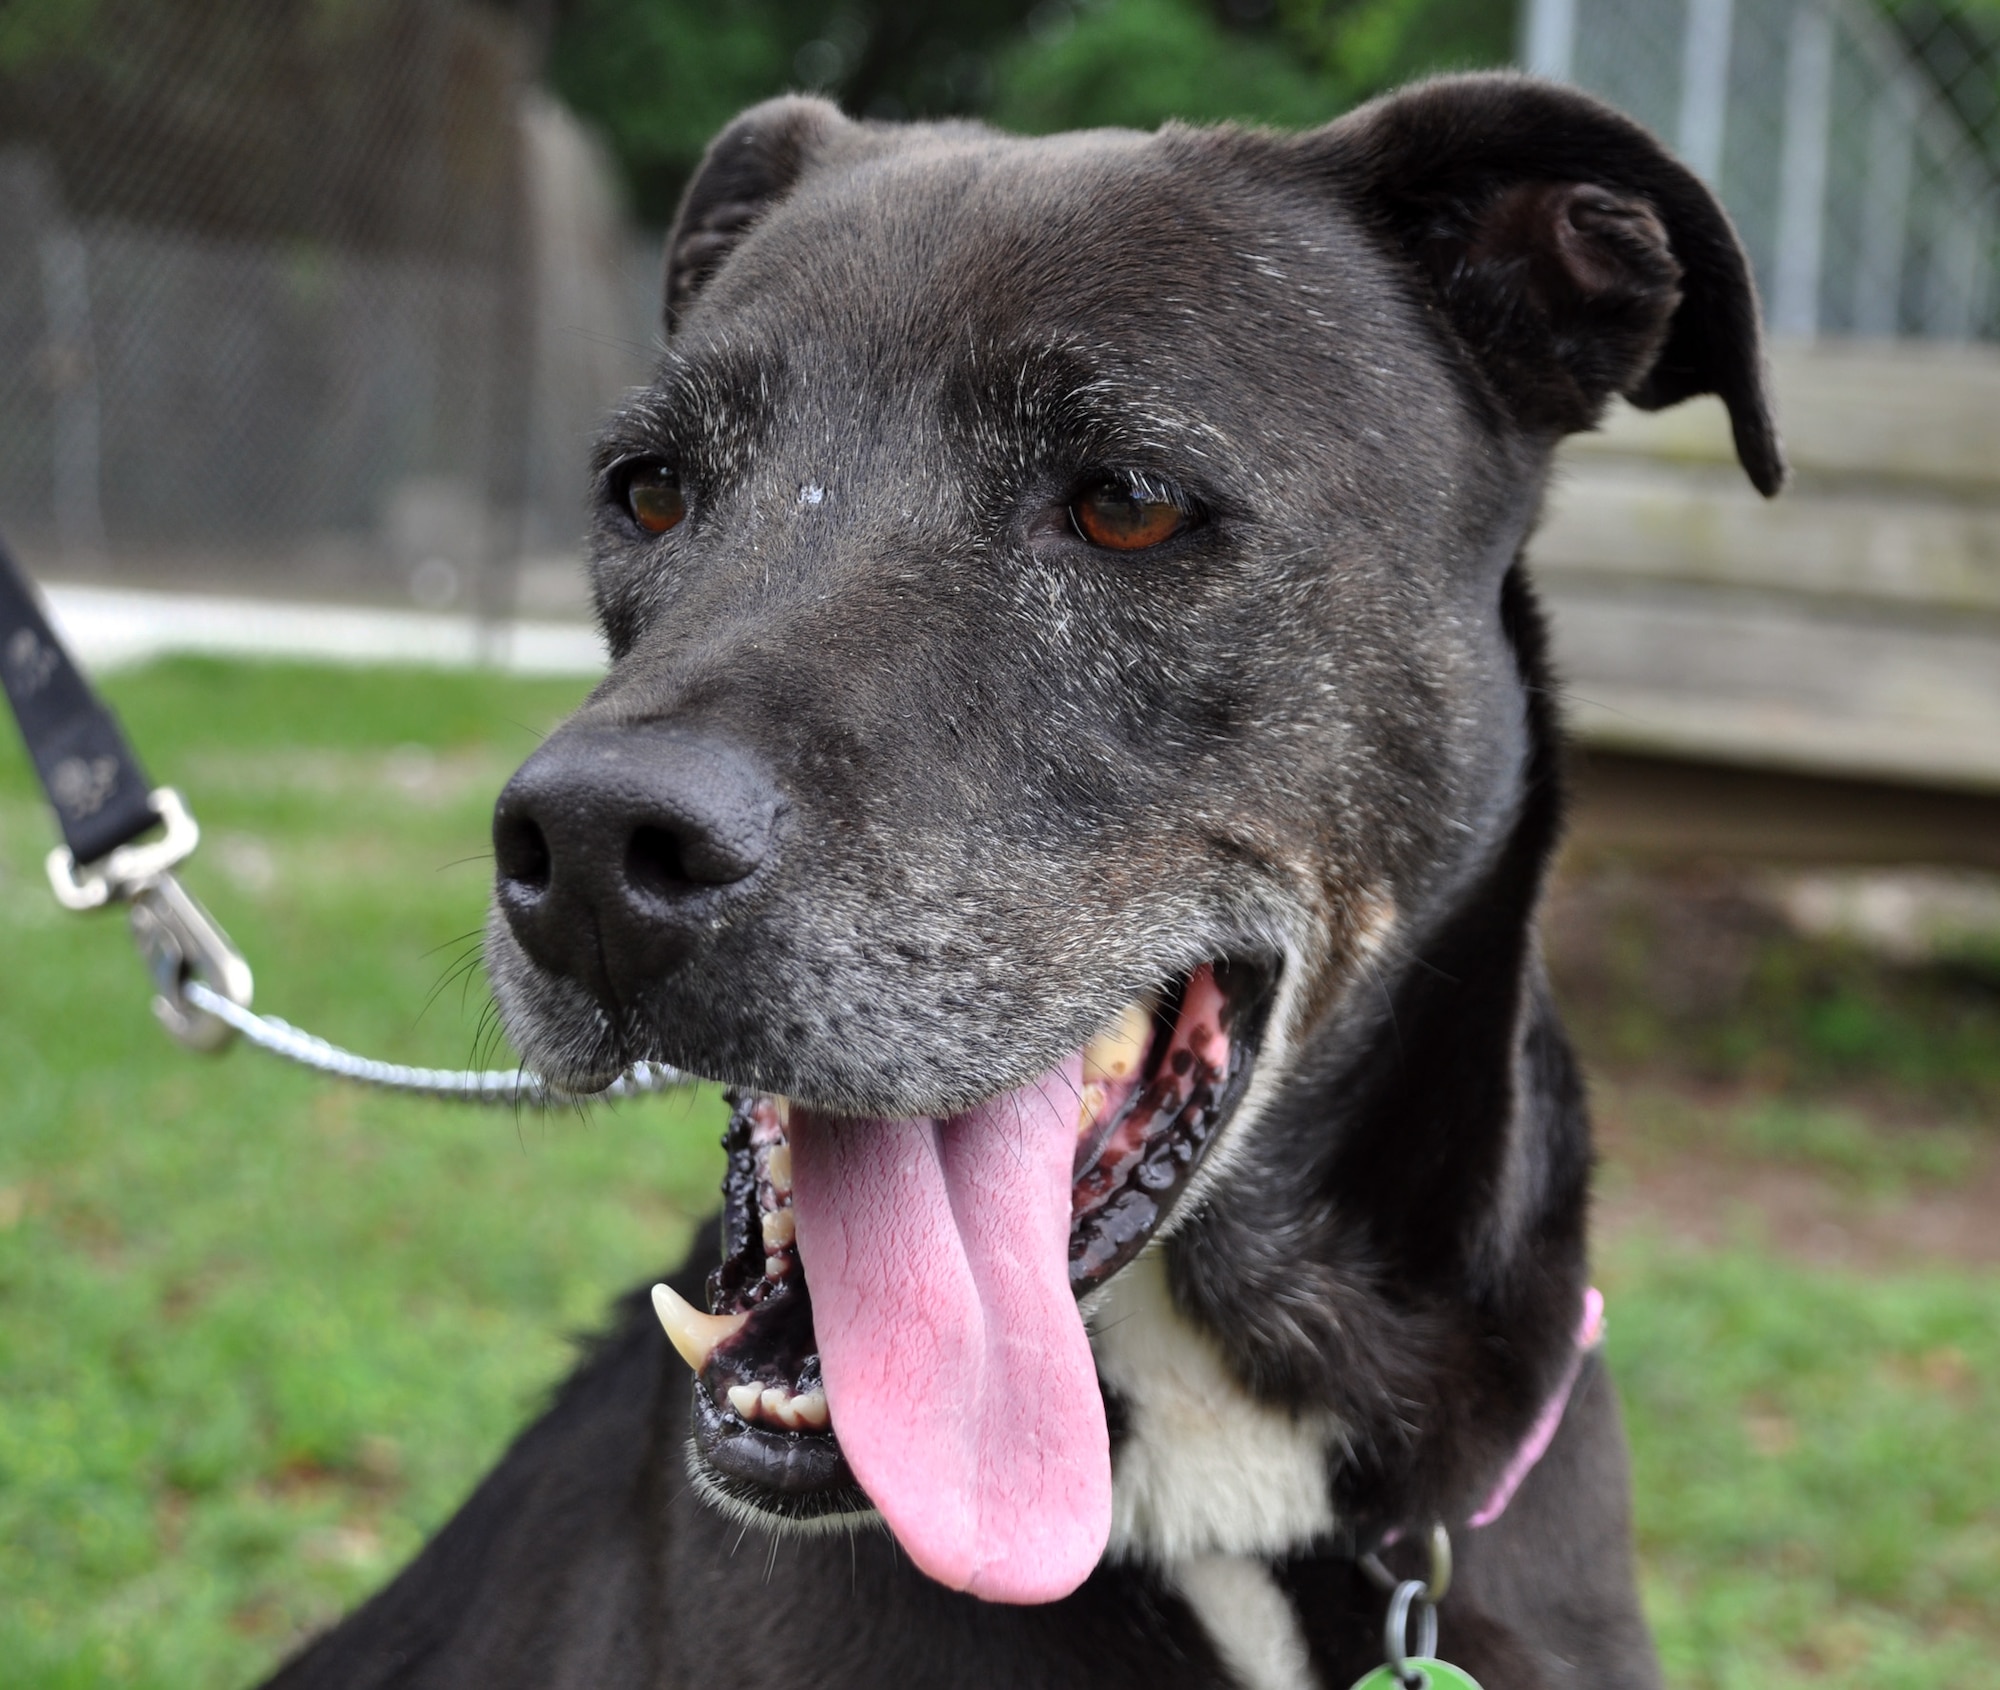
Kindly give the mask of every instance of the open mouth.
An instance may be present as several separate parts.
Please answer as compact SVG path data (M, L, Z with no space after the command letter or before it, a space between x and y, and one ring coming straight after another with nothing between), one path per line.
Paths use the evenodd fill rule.
M820 1114L768 1094L737 1093L727 1133L721 1263L708 1277L706 1314L661 1285L653 1300L669 1336L694 1371L694 1476L718 1500L804 1525L881 1515L920 1567L942 1582L997 1600L1048 1601L1079 1584L1102 1552L1109 1521L1109 1467L1102 1399L1077 1303L1143 1249L1181 1198L1247 1088L1276 982L1272 968L1217 961L1127 1005L1102 1031L1047 1074L960 1114L921 1121L863 1121Z

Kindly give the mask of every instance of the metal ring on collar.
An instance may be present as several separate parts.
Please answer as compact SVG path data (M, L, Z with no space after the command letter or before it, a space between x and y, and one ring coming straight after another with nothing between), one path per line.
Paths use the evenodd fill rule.
M1407 1686L1420 1678L1411 1668L1412 1660L1434 1659L1437 1645L1437 1620L1435 1605L1424 1597L1425 1584L1417 1580L1405 1580L1398 1585L1390 1600L1384 1626L1383 1638L1385 1658L1394 1676ZM1410 1611L1414 1603L1418 1612L1416 1648L1407 1648Z
M1450 1588L1453 1572L1452 1548L1448 1531L1441 1521L1434 1522L1428 1535L1429 1566L1427 1579L1423 1581L1424 1599L1434 1605L1442 1601ZM1386 1565L1378 1552L1370 1552L1359 1557L1358 1564L1376 1587L1386 1593L1394 1590L1401 1581Z

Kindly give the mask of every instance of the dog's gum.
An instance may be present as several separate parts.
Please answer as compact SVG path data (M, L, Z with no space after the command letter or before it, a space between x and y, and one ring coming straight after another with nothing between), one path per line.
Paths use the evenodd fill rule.
M1247 1075L1247 1056L1228 1032L1234 1009L1211 975L1192 976L1160 1066L1074 1185L1070 1261L1072 1284L1082 1291L1114 1273L1149 1237L1173 1201Z

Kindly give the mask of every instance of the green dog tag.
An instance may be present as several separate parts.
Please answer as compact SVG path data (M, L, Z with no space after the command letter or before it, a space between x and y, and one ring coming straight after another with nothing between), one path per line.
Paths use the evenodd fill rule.
M1407 1662L1408 1668L1422 1680L1416 1690L1481 1690L1476 1681L1462 1669L1448 1663L1428 1658L1410 1657ZM1405 1690L1405 1685L1385 1663L1365 1675L1355 1683L1351 1690Z

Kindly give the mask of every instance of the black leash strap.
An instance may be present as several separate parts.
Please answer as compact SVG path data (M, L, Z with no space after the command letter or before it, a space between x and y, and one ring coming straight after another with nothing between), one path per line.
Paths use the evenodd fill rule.
M164 821L154 806L151 784L112 713L94 692L50 626L4 542L0 540L0 677L44 790L75 863L90 865Z

